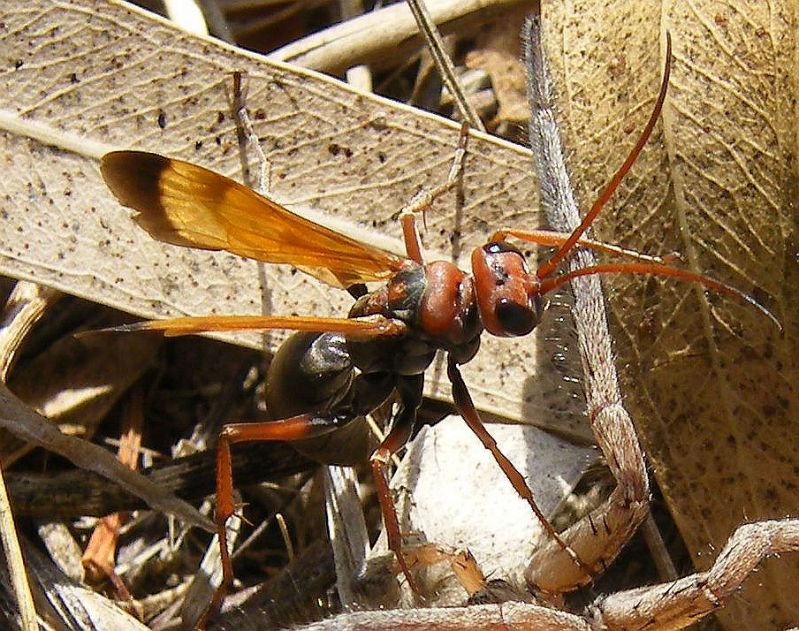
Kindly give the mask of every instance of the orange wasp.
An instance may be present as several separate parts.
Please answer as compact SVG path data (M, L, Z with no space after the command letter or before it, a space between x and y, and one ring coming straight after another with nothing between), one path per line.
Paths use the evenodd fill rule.
M439 349L447 353L447 369L457 410L498 463L517 492L527 501L546 530L588 575L592 573L558 535L540 511L523 477L502 453L482 423L458 368L476 355L483 331L498 336L521 336L532 332L542 316L542 296L579 276L606 273L651 274L694 282L753 304L774 320L773 316L750 297L723 283L582 237L630 169L649 138L665 101L670 65L670 40L664 76L654 109L634 148L580 225L571 233L509 230L495 233L489 243L473 251L471 275L447 261L423 262L414 215L403 215L402 224L407 257L400 256L357 241L299 216L230 179L196 165L150 153L127 151L108 153L102 160L102 175L119 202L138 211L136 221L156 239L183 246L226 251L263 262L289 264L333 286L348 289L356 299L346 318L243 316L213 316L144 322L121 328L128 330L158 330L170 335L250 329L286 329L298 331L278 348L267 374L267 406L273 421L225 425L217 445L217 521L224 580L213 602L216 606L233 579L224 526L234 511L231 446L240 442L289 440L302 452L326 464L355 464L364 458L352 444L365 444L362 419L396 393L400 403L387 436L369 458L391 550L412 589L419 593L403 553L401 532L385 474L388 461L411 437L422 398L424 373ZM636 261L600 264L557 275L558 266L579 246L632 256ZM549 260L531 273L521 251L506 241L507 236L557 248ZM367 293L363 283L384 282L379 288Z

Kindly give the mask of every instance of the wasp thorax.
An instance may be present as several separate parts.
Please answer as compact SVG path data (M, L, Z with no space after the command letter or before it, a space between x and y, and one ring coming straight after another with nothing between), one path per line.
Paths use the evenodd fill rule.
M479 337L482 331L478 314L472 278L450 262L438 261L425 266L426 284L418 315L418 324L421 330L445 350L456 355L456 361L469 361L479 347Z

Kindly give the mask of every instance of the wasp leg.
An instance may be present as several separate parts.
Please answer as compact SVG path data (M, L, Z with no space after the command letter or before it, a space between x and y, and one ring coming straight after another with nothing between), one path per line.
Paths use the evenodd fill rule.
M424 379L423 375L400 377L397 385L402 407L393 424L392 429L370 458L370 462L386 531L389 549L395 554L399 565L416 597L423 598L418 586L412 575L402 551L402 537L395 505L390 491L386 474L386 468L392 455L407 443L414 429L418 409L421 403Z
M224 596L233 583L233 571L227 543L226 523L235 510L233 498L233 482L231 448L233 444L249 442L294 441L316 437L332 432L350 421L351 417L347 415L330 415L302 414L290 418L274 421L229 424L224 426L219 436L217 447L216 466L216 521L223 574L223 579L212 600L204 619L217 610Z

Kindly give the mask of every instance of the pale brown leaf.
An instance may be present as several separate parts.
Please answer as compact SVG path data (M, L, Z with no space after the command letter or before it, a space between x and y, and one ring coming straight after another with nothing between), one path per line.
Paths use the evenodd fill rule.
M666 29L672 33L675 56L669 94L657 133L597 226L597 236L649 253L682 252L688 268L727 282L763 301L785 325L784 337L756 310L689 285L626 277L606 283L627 403L673 513L700 570L708 567L735 527L749 521L797 514L796 490L799 455L796 379L799 326L796 310L799 275L796 256L795 3L700 3L616 3L606 8L595 3L545 3L543 16L564 132L581 207L586 207L597 195L633 143L652 106L661 73ZM729 629L781 628L799 622L799 607L790 587L799 581L799 560L789 557L770 562L720 614Z
M254 264L229 255L195 251L158 244L136 226L107 192L99 177L96 159L110 148L140 148L190 160L236 177L242 166L229 105L233 69L247 72L249 110L272 169L271 183L275 197L293 208L311 206L331 216L335 225L371 242L400 236L395 214L419 189L445 180L457 141L457 129L450 122L350 88L320 75L281 65L181 31L136 9L106 0L53 3L13 0L2 4L0 104L0 154L6 158L8 175L1 184L6 218L0 224L0 272L32 280L149 318L181 314L258 313L262 299ZM439 256L467 261L471 248L484 242L490 230L504 225L534 228L541 225L528 151L498 140L477 135L470 144L466 167L466 208L456 217L452 195L441 201L428 216L427 248ZM553 335L543 329L537 335L518 342L485 339L482 353L463 371L479 406L503 416L586 436L579 397L552 366L553 348L540 341ZM350 302L343 292L330 290L288 268L269 265L266 293L269 311L275 314L343 315ZM440 365L427 376L429 394L449 398L449 386ZM241 338L251 345L260 344L260 337Z

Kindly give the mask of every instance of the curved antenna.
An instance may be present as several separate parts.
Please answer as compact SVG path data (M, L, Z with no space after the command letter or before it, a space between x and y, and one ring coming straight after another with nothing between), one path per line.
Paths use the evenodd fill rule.
M538 268L536 275L540 278L545 278L552 275L557 267L568 255L580 238L591 225L631 168L650 137L663 106L665 99L669 81L672 57L671 38L670 33L666 32L666 59L663 76L657 101L648 121L637 142L622 165L614 175L581 223L551 257Z
M540 281L537 289L539 294L544 294L578 277L598 274L617 273L628 273L674 278L700 284L709 289L732 297L742 302L748 303L756 308L772 321L779 331L783 330L782 325L773 313L749 295L725 283L685 270L655 263L639 262L641 263L612 263L600 264L576 269L558 276Z

